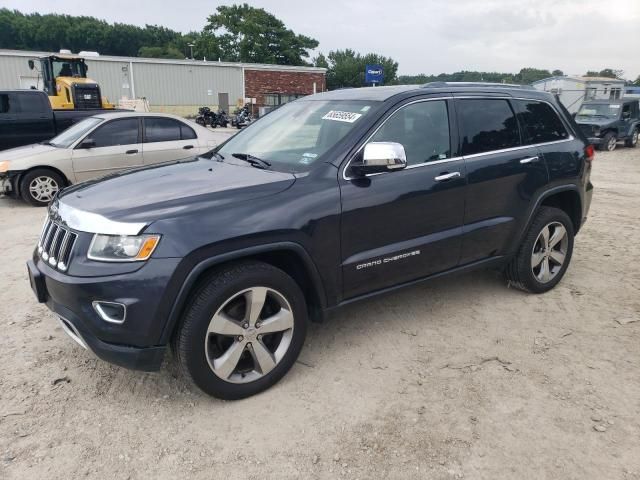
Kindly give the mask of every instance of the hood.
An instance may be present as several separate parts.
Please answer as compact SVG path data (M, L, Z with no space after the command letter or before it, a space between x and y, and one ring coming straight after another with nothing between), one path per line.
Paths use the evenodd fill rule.
M97 214L117 222L142 222L147 223L201 209L217 208L230 203L257 199L283 191L293 184L295 177L291 174L259 169L254 167L201 158L155 165L108 176L98 180L82 183L64 190L58 197L60 202L76 209Z
M575 120L578 125L584 125L605 126L616 122L618 120L614 118L599 117L593 116L576 116Z
M0 161L4 161L6 160L13 161L28 157L45 154L61 150L61 149L50 145L42 144L30 144L32 145L23 146L1 151L0 152Z

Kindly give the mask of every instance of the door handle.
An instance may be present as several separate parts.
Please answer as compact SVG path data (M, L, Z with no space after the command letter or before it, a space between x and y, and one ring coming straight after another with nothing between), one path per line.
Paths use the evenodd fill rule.
M451 180L449 179L457 178L461 176L460 172L453 172L451 173L444 173L435 177L434 180L439 182L444 181Z
M526 164L536 162L540 159L539 158L538 156L533 156L535 157L530 157L522 159L520 161L521 164Z
M195 147L192 145L187 145L182 147L186 150L191 149Z
M138 149L131 149L133 150L128 150L125 152L127 155L134 154L138 153Z

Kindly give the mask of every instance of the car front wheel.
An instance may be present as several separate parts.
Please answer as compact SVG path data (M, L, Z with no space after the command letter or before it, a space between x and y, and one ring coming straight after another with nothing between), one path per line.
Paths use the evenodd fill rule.
M307 313L304 295L295 281L280 269L261 262L248 262L227 267L214 273L204 280L192 298L183 318L182 324L174 338L173 347L183 371L197 386L210 395L223 399L240 399L256 394L270 387L283 377L295 362L303 345L306 334Z
M25 174L20 183L20 192L23 199L28 203L34 206L47 206L56 194L64 185L64 179L56 172L46 169L36 169Z
M633 132L631 136L625 143L627 147L634 148L637 146L638 142L639 132L637 128L636 128Z
M609 132L604 136L600 145L600 149L602 150L611 152L615 150L617 145L617 139L615 134L611 132Z
M517 253L505 270L505 275L510 285L531 293L543 293L550 290L557 285L564 275L571 260L574 242L574 230L572 221L564 211L553 207L541 207L536 214L527 232Z

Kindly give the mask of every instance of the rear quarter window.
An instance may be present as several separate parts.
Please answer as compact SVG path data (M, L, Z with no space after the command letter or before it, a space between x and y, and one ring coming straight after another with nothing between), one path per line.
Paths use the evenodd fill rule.
M569 134L563 123L554 109L549 104L542 102L530 100L515 100L514 103L517 113L518 120L522 129L524 144L533 144L550 142L563 140L569 138Z
M470 155L516 147L521 145L518 125L515 114L511 108L508 101L503 99L460 99L456 105L460 126L463 155Z

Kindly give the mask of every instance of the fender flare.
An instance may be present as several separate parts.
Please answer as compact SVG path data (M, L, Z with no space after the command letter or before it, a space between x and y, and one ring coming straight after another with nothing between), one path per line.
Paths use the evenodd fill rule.
M258 254L286 250L293 251L301 258L315 290L322 310L326 309L327 301L324 286L316 266L306 249L296 242L274 242L245 248L213 256L205 259L196 264L188 273L172 305L160 338L160 343L165 345L169 341L190 294L200 275L209 268L220 264L253 256Z
M516 245L516 250L520 246L522 239L526 233L533 219L534 215L544 200L545 199L555 194L567 191L572 191L577 193L580 201L580 215L582 218L583 199L578 186L574 184L567 184L554 187L544 191L538 196L531 209L525 222L518 233ZM580 221L582 221L581 217Z

